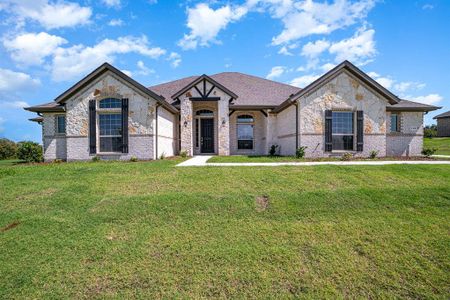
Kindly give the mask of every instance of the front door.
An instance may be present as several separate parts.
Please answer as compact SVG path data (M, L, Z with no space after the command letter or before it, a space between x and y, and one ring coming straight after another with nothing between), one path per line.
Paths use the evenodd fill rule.
M201 121L201 140L200 138L201 144L201 153L214 153L214 119L210 118L203 118L205 119L200 119Z

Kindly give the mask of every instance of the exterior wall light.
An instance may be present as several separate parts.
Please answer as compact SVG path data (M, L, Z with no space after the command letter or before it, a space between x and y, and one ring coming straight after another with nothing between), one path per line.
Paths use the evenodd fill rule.
M184 127L187 127L187 123L188 125L187 121L184 121Z

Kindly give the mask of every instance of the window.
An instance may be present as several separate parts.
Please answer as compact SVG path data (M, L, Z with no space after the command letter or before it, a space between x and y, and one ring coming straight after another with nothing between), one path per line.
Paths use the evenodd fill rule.
M100 152L122 152L122 114L99 114L99 128L100 148Z
M120 99L111 98L107 98L102 100L99 102L99 108L107 109L108 108L121 108L122 106L122 100Z
M237 117L237 131L238 149L240 150L244 150L245 149L249 150L253 149L253 144L254 134L253 130L254 126L254 120L252 116L250 115L241 115Z
M354 116L353 112L344 112L332 111L332 150L354 150Z
M391 113L390 124L390 131L393 132L399 132L399 115L395 113Z
M213 111L209 110L198 110L196 113L197 116L208 117L213 117Z
M56 126L57 134L65 134L66 132L66 117L63 115L57 115L56 118Z
M195 119L195 147L198 148L199 146L199 119L197 119L199 118Z

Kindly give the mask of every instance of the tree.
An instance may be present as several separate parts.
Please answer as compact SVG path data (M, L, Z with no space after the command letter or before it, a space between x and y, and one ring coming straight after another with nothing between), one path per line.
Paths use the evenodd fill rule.
M26 142L20 142L18 147L17 156L18 158L27 162L41 162L43 159L43 153L42 146L37 143L29 141L24 141Z
M0 141L0 160L15 158L17 153L17 144L14 142L5 138L1 138Z

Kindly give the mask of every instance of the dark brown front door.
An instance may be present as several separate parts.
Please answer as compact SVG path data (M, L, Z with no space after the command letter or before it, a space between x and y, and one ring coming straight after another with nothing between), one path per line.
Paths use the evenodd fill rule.
M208 119L201 119L201 153L214 153L214 119Z

